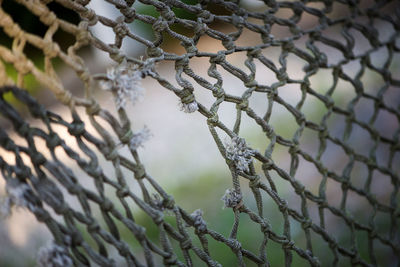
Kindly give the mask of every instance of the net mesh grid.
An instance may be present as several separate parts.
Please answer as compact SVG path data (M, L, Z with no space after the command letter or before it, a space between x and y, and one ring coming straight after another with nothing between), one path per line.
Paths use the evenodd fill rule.
M121 13L118 18L102 17L88 1L55 0L54 2L79 14L81 20L77 25L62 19L47 7L52 1L15 1L25 7L48 28L43 36L33 34L22 29L4 9L0 7L0 27L12 41L11 46L0 45L0 81L4 86L1 91L0 112L26 142L23 146L16 143L8 131L0 129L0 143L4 153L12 153L13 157L0 155L0 165L11 203L25 207L47 226L60 250L77 266L96 264L102 266L117 266L112 250L130 266L154 266L159 264L185 266L204 264L219 267L218 257L209 248L210 242L218 242L231 250L239 266L251 265L270 266L268 247L278 244L283 250L284 265L291 266L294 256L313 266L346 264L368 266L382 263L399 264L400 246L398 228L399 216L399 109L396 92L400 86L398 65L399 47L399 8L396 1L265 1L260 10L253 10L247 5L238 1L201 1L189 4L181 1L135 1L156 9L157 16L142 14L134 1L105 1ZM152 177L141 162L137 148L129 145L135 134L131 129L131 122L123 106L114 114L98 105L94 92L105 75L91 73L78 53L86 45L107 53L118 64L133 63L144 78L153 79L180 99L184 111L201 113L232 176L232 188L226 191L222 201L233 213L232 228L228 237L220 234L204 221L201 211L185 211ZM71 122L46 109L24 90L24 76L33 75L40 85L52 91L59 101L69 107L73 118ZM77 96L64 87L54 65L54 59L60 60L75 72L83 83L84 96ZM263 152L251 147L240 136L245 120L252 120L265 135L266 148ZM295 130L288 138L274 128L273 113L280 106L295 122ZM261 237L256 250L249 250L238 234L241 223L246 217ZM63 150L93 181L95 189L87 189L80 182L79 176L58 158L56 150ZM12 93L44 127L32 126L3 95ZM124 54L123 43L128 38L145 46L146 58L138 59ZM158 239L147 237L146 227L136 221L133 208L143 210L157 229ZM228 102L237 109L233 127L229 127L218 117L220 108ZM107 44L90 29L97 24L111 28L115 35L115 43ZM40 69L23 51L28 44L42 51L45 65ZM154 38L143 38L128 26L136 20L151 26ZM64 49L52 39L59 29L74 36L76 42ZM312 77L328 69L329 82L325 93L313 86ZM72 148L52 129L57 126L65 127L80 149ZM285 86L296 85L300 99L290 104L281 93ZM318 172L317 187L308 183L300 166L312 166ZM221 49L214 52L202 52L199 48L203 38L214 39ZM175 67L175 77L165 77L157 69L163 62L172 62ZM210 61L206 73L198 76L192 64L198 58ZM351 207L357 204L357 197L368 204L367 216L357 215ZM139 247L132 248L120 231L122 225L131 232ZM238 94L231 93L224 83L229 75L237 78ZM106 175L101 166L98 153L113 165L114 175ZM323 107L318 116L312 115L306 108L309 98ZM246 53L241 68L230 62L230 55ZM183 53L169 51L163 46L167 39L175 41ZM83 107L96 133L90 133L81 118ZM200 90L211 92L212 103L203 103L198 96ZM263 99L264 111L261 115L252 105L254 98ZM45 141L49 154L45 156L36 145L38 138ZM274 204L280 212L272 215L265 212L266 202ZM76 197L79 207L72 207L64 200L66 194ZM290 198L280 193L282 181L293 191ZM277 79L272 83L262 82L265 69ZM348 243L336 238L340 229L348 233ZM301 146L307 133L313 140L313 147ZM17 71L17 79L12 79L6 70L9 64ZM278 149L283 149L288 156L285 160L274 157ZM293 57L300 59L302 63L292 79L289 69L300 64ZM275 61L271 59L267 49L276 49L280 51ZM293 239L293 230L304 232L304 240ZM270 225L274 215L282 217L282 225ZM132 175L136 180L140 194L129 186ZM127 146L131 153L130 157L120 154L120 146ZM343 129L330 121L333 117L342 118ZM222 23L234 28L228 33L217 27ZM358 147L357 138L370 141L368 146ZM336 229L327 229L330 220L336 220ZM178 15L180 10L191 15L190 19ZM322 243L326 243L324 255L319 250ZM367 235L363 243L357 237L361 234ZM377 75L381 83L367 77ZM102 216L94 216L94 205ZM317 22L309 23L304 17L312 18ZM382 148L386 159L380 160ZM328 191L331 186L339 192ZM342 90L345 95L334 95Z

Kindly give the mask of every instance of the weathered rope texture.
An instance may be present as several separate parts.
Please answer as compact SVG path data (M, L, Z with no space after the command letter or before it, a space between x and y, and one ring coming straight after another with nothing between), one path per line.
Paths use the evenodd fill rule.
M54 235L54 246L42 252L41 262L59 261L48 266L123 266L220 266L224 258L234 258L237 266L271 266L273 257L280 257L279 265L292 266L396 266L400 264L399 201L400 142L400 9L397 1L344 1L232 1L210 0L189 1L167 0L104 0L119 16L106 17L91 0L15 0L44 25L46 33L38 35L22 28L16 18L7 13L7 1L0 1L0 27L10 44L0 44L0 110L2 120L10 121L14 129L0 129L0 169L7 186L8 205L26 206ZM137 151L144 133L133 133L125 107L140 98L140 79L154 79L178 98L184 112L201 114L231 174L232 188L220 193L225 207L232 210L230 235L221 234L205 221L201 210L185 211L146 170ZM29 75L41 86L49 90L71 110L72 122L48 110L23 89ZM77 53L85 47L107 53L117 66L106 74L90 73L87 62ZM61 81L54 65L61 62L76 73L82 82L81 92L69 91ZM95 93L103 88L113 94L116 101L117 115L99 106ZM94 186L89 188L82 184L83 178L56 156L62 150L81 170ZM138 59L128 54L123 44L128 40L145 49L145 56ZM109 45L93 28L99 25L112 30L115 42ZM252 242L243 242L240 227L249 227L260 237ZM81 19L77 23L69 21L52 9L61 6ZM28 46L41 51L43 64L39 65L25 52ZM59 30L71 35L74 40L66 46L55 39ZM78 146L72 148L54 129L63 128ZM261 133L255 142L248 140L246 130L249 125ZM140 35L133 26L141 24L151 30L151 37ZM172 63L175 67L172 77L162 72L162 65ZM18 107L24 106L35 120L33 125L23 115ZM113 175L107 175L99 158L113 166ZM233 107L230 121L220 114L227 107ZM145 224L135 217L139 211L148 218ZM218 255L211 247L223 246L224 255ZM44 141L47 154L37 147L38 140ZM14 141L15 134L27 141L24 145ZM129 157L121 154L122 146L131 152ZM89 123L83 123L82 115L89 117ZM280 256L272 255L279 250Z

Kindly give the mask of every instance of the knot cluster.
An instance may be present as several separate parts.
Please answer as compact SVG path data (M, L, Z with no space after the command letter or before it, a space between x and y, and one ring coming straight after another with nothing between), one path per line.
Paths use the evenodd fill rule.
M248 171L249 169L248 165L250 164L252 160L252 156L254 156L255 152L253 149L248 148L246 144L245 139L235 136L230 140L225 142L226 155L227 159L228 159L234 162L236 169L240 171Z
M126 99L129 99L132 104L135 104L137 101L142 99L144 95L144 89L141 85L141 81L143 77L142 71L138 70L138 66L134 64L128 63L125 59L118 65L107 69L107 80L101 81L100 84L103 90L111 91L114 93L115 101L117 109L124 108L126 104Z
M73 266L73 262L69 255L67 251L64 247L58 245L53 241L39 250L37 261L37 262L39 266L64 267L71 267Z

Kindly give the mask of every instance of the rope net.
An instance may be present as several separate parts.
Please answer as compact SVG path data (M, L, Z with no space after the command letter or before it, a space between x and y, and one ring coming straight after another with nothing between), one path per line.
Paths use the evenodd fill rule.
M0 128L0 166L7 193L3 200L3 210L9 211L12 206L23 206L49 229L55 239L51 245L40 250L38 262L44 266L160 266L221 266L228 257L238 266L268 266L272 264L304 266L399 265L400 245L399 235L400 91L400 11L397 1L284 1L266 0L262 2L205 0L199 1L109 0L103 1L117 16L103 16L97 2L88 0L0 1L0 20L3 42L0 46L0 112L3 121L13 126ZM137 149L148 136L147 130L134 132L126 108L141 98L141 79L157 81L159 85L178 97L183 112L201 114L231 175L232 187L220 192L221 202L234 216L213 215L229 221L231 228L228 234L220 233L207 223L202 210L185 210L146 170ZM48 110L24 89L28 80L52 92L70 111L72 120ZM78 53L88 47L107 54L115 63L105 74L89 72L88 60ZM17 16L7 11L10 4L27 9L45 28L40 34L23 28ZM74 71L82 82L80 88L72 90L64 86L56 67L61 64ZM102 89L113 95L117 112L104 109L95 94ZM140 57L127 53L126 41L143 47L145 56ZM100 25L113 34L114 42L107 44L102 33L93 29ZM58 156L64 152L84 174L78 173ZM250 228L257 238L249 242L240 234L242 228ZM64 129L78 146L69 145L55 129ZM107 174L101 162L103 158L113 166L113 175ZM249 124L260 133L256 141L250 141ZM56 38L60 31L74 40L66 44ZM150 30L151 34L142 34L133 26L135 22ZM176 68L168 75L161 70L164 63ZM138 210L148 218L145 224L136 218ZM39 63L27 50L33 50L42 58ZM35 123L28 120L21 110L28 110ZM232 111L228 119L220 114L228 108ZM95 186L86 187L83 175ZM66 10L79 20L71 20L65 14ZM129 155L120 153L122 148L129 150ZM82 116L88 116L88 122L84 124Z

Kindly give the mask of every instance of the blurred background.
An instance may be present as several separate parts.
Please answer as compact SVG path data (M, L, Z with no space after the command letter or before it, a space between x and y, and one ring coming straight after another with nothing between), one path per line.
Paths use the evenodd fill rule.
M174 196L176 203L189 212L202 208L208 227L228 237L234 220L231 209L223 209L221 198L227 189L232 187L231 175L210 134L206 122L206 118L197 112L188 114L181 111L178 98L151 78L146 78L141 82L147 93L142 102L126 107L135 132L147 126L153 135L139 151L146 169L168 193ZM0 266L35 266L37 249L51 239L50 233L26 209L14 209L11 217L0 221ZM390 157L391 148L386 142L375 143L368 131L357 124L352 124L353 129L347 142L358 153L368 157L374 153L379 165L390 166L397 174L400 169L400 156L398 151ZM356 119L366 123L373 121L373 127L381 135L398 142L399 118L384 109L376 113L375 101L370 98L362 98L356 102L353 110ZM25 31L42 37L48 28L32 13L22 5L10 0L0 1L2 10L10 15ZM365 91L376 96L386 84L382 75L367 66L361 73L363 67L358 57L340 67L353 80L358 74ZM69 109L58 102L50 92L42 88L32 75L25 75L24 80L26 89L50 110L62 115L65 120L72 121ZM299 127L294 118L283 105L274 102L269 123L278 135L291 140ZM253 120L244 115L240 134L251 148L263 153L270 143L265 134ZM326 150L321 159L326 168L338 175L342 174L350 159L344 150L328 140ZM91 47L84 47L80 53L91 73L105 73L107 69L115 64L104 51ZM300 157L299 169L293 176L317 196L322 177L314 165ZM372 175L371 192L378 201L389 205L394 188L390 176L375 170ZM391 53L385 45L370 54L371 62L378 68L386 67L393 77L399 77L399 52ZM367 200L349 190L347 209L352 217L367 224L373 209ZM238 238L247 249L256 253L262 237L248 217L242 216ZM343 219L327 211L325 215L326 228L345 248L350 246L349 229ZM78 76L59 59L53 61L64 86L77 96L83 96L83 85ZM326 104L308 93L300 110L309 121L319 124L327 112ZM346 109L356 96L354 85L340 78L331 95L337 106ZM280 196L288 201L290 207L301 212L300 199L289 182L275 173L271 173ZM310 87L319 94L325 95L330 91L334 82L331 68L321 69L310 77ZM283 220L279 209L268 196L263 196L265 214L275 232L283 234ZM303 100L300 84L293 83L280 86L277 93L287 103L295 107ZM300 149L315 157L320 147L317 131L306 128L300 139ZM287 56L287 73L291 79L300 80L304 79L307 62L293 54ZM216 242L210 242L210 251L214 251L214 258L224 266L236 266L237 262L229 248ZM241 96L246 89L240 80L225 70L218 68L224 80L223 89L230 94ZM92 0L88 6L99 15L115 20L121 15L114 5L100 0ZM331 135L341 139L345 130L347 117L338 113L333 113L326 122ZM367 182L368 167L357 160L350 174L351 183L358 188L363 188ZM291 159L288 148L277 144L271 157L278 166L289 173ZM341 184L329 178L325 193L329 204L339 208L342 197ZM259 61L255 61L257 83L264 85L270 85L278 81L275 74ZM232 130L236 119L236 105L224 102L219 109L219 119ZM59 17L73 24L79 24L79 15L55 2L50 2L47 6ZM249 100L250 106L259 116L263 116L269 107L266 93L253 93ZM284 253L280 245L269 241L267 254L272 267L284 265ZM328 246L319 235L313 234L314 254L330 263L333 258ZM121 50L131 57L138 58L145 53L145 46L129 38L125 38ZM389 84L384 91L383 100L385 104L398 111L400 100L399 88ZM115 35L111 28L98 23L90 28L94 36L109 44L114 43ZM206 36L197 44L198 51L214 53L225 49L219 40ZM355 56L373 48L361 32L352 28L351 32L355 41L353 51ZM382 20L377 20L374 25L378 30L380 43L388 42L395 34L394 26ZM326 54L329 64L336 64L346 58L340 51L321 43L315 43L321 52ZM128 25L132 32L150 40L154 38L151 25L136 20ZM253 46L262 42L259 35L245 28L239 39L234 43L238 46ZM389 248L378 243L374 246L381 266L391 266L394 256ZM138 208L134 213L139 223L147 228L147 234L157 242L157 231L150 219ZM176 84L174 63L166 61L158 64L155 69L172 84ZM208 79L207 71L210 64L208 58L193 58L189 64L195 73ZM186 52L177 39L164 35L163 51L180 55ZM110 92L95 90L95 96L103 108L117 115ZM28 44L23 52L38 68L43 70L43 52ZM299 223L292 219L291 237L301 249L306 249L304 232ZM194 83L196 100L209 108L214 99L209 91ZM386 235L390 224L389 214L376 214L373 222L377 232ZM89 188L95 189L94 184L76 164L65 155L65 163L81 178L80 182ZM60 30L54 35L54 39L64 51L75 42L75 37ZM318 17L304 12L297 26L304 30L319 26ZM226 57L229 63L245 71L246 52L238 52ZM280 47L263 48L263 54L277 66L281 66L279 59L282 51ZM335 2L329 16L333 19L348 16L350 12L347 6ZM340 27L333 26L322 30L322 34L345 44ZM368 258L367 234L358 230L356 237L361 255ZM158 13L155 8L137 1L134 5L137 13L158 17ZM276 38L282 39L293 35L288 28L274 23L271 32ZM248 10L260 12L267 10L263 2L241 1L242 7ZM243 180L244 200L249 207L256 211L255 201L246 181ZM80 150L65 128L56 127L57 132L73 149ZM16 81L17 73L13 66L0 57L0 61L9 77ZM0 126L7 129L16 142L26 142L12 131L11 124L0 116ZM309 214L314 223L319 224L318 205L309 201ZM209 27L224 33L236 31L230 24L216 23ZM0 45L11 49L13 40L0 28ZM214 14L230 16L232 12L210 3L208 10ZM112 165L98 154L104 172L111 177L115 174ZM282 8L273 15L278 18L287 19L293 16L293 10ZM181 9L173 9L177 17L194 20L196 16ZM306 51L307 35L295 41L295 46ZM309 266L306 262L294 253L293 266ZM179 25L174 25L173 30L182 34L190 35L189 31ZM89 132L94 131L82 109L81 114ZM321 10L325 5L314 1L306 5ZM0 178L0 197L5 195L4 180ZM132 240L129 244L140 252L139 244ZM345 259L339 266L350 266L350 260ZM7 152L0 147L0 155L7 159ZM9 101L18 107L18 102L10 96ZM364 1L359 5L369 6L373 1ZM39 121L31 120L32 125L41 127ZM185 0L186 4L197 4L196 0ZM256 162L256 170L261 171L261 164ZM249 22L264 23L248 17ZM397 193L394 201L398 203L400 197ZM390 4L384 11L390 13ZM20 106L21 114L27 110ZM370 151L376 144L376 152ZM400 45L399 36L395 44ZM77 201L70 199L69 205ZM361 16L359 21L367 19Z

